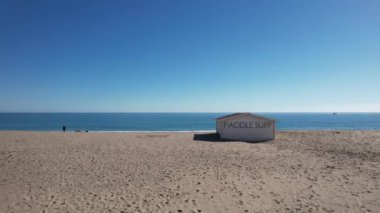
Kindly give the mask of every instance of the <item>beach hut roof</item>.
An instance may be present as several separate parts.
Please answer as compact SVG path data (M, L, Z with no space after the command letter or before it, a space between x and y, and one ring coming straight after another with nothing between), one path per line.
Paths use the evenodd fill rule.
M260 119L273 121L275 120L266 117L260 116L252 113L246 112L248 113L235 113L227 115L217 118L215 119L219 121L221 120L225 120L238 117L245 116L249 116Z

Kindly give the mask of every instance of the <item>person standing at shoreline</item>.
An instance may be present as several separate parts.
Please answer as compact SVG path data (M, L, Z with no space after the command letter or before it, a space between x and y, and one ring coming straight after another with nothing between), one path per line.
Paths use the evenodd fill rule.
M66 130L66 126L63 126L62 129L64 133Z

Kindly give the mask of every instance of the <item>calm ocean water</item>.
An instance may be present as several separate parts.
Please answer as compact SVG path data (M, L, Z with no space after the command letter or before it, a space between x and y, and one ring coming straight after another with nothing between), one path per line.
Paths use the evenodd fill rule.
M46 131L61 131L64 124L69 132L76 129L94 131L188 131L215 130L215 118L228 114L226 113L0 113L0 130L23 130ZM276 120L276 128L279 130L327 130L331 129L348 130L380 130L380 113L341 113L334 117L331 113L256 113Z

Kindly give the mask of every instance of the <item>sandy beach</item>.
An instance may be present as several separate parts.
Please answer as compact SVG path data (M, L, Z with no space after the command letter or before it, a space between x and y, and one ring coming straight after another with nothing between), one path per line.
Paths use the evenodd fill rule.
M110 133L11 132L0 132L0 212L169 212L377 212L380 208L380 131L316 131L276 132L276 140L262 143L226 142L216 142L212 135L205 133Z

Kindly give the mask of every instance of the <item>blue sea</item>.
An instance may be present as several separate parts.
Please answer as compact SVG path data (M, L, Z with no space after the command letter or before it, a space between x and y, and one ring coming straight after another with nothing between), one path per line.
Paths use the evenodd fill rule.
M44 131L61 131L64 124L68 131L78 130L101 131L204 131L215 130L215 119L228 113L0 113L0 130L21 130ZM256 113L276 120L276 126L277 130L380 130L380 113L340 113L335 116L330 113Z

